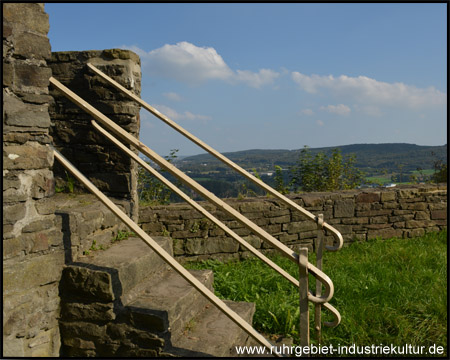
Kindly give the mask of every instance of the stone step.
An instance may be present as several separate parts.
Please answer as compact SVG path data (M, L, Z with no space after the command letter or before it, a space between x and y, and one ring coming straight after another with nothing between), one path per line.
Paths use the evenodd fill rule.
M186 323L202 310L204 306L208 303L208 300L183 278L173 270L169 270L147 280L145 290L131 302L124 304L129 312L129 318L134 327L145 329L158 333L164 336L178 332L184 327ZM191 273L208 288L212 291L213 273L211 270L190 270Z
M116 243L108 249L93 252L93 255L80 258L78 262L71 264L68 268L64 269L64 274L62 284L73 291L78 292L81 297L88 297L93 295L103 297L107 300L115 300L120 299L123 303L127 303L140 292L140 287L146 286L145 281L154 275L165 271L169 268L162 259L149 247L139 238L130 238ZM155 241L169 253L172 255L172 242L170 238L166 237L152 237ZM81 281L81 279L86 279L86 281Z
M81 259L86 252L92 253L91 247L100 247L107 248L111 246L111 241L117 234L119 230L123 230L127 228L116 215L115 215L92 194L67 194L59 193L52 197L52 203L55 208L55 227L62 230L63 236L63 240L66 253L66 263L70 263ZM128 201L111 198L113 202L124 210L130 205Z
M113 268L117 270L122 292L122 303L126 304L140 292L142 288L147 287L146 280L169 269L168 265L160 258L158 254L149 247L141 238L136 237L132 237L116 244L103 252L99 252L97 256L90 258L84 262L86 263L101 267ZM154 236L153 239L168 253L173 257L172 240L168 237Z
M178 356L197 357L209 357L213 356L224 357L229 357L235 355L235 346L241 346L246 345L249 335L212 304L208 302L199 314L186 323L185 328L172 333L171 348L164 351ZM246 302L237 302L225 300L226 304L246 321L251 324L255 308L255 304Z

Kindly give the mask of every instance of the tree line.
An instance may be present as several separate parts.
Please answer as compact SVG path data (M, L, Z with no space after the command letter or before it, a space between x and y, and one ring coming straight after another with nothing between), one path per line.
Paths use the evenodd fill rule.
M367 185L366 174L356 166L357 159L355 154L342 155L341 148L335 148L329 153L322 151L313 153L309 147L305 146L300 152L295 164L285 169L278 165L274 165L273 176L260 176L254 168L253 174L283 194L319 191L323 192L350 189L356 188L363 185ZM235 197L239 198L253 196L264 195L264 191L246 179L241 179L234 173L228 181L221 179L203 178L196 181L219 197ZM138 192L140 202L146 204L166 204L181 201L166 186L153 177L144 169L139 166L138 177ZM447 164L442 160L435 157L433 163L434 173L427 178L427 182L447 182ZM191 190L187 188L162 169L158 170L194 199L202 199ZM170 163L176 160L178 150L173 149L166 158ZM418 177L410 176L410 182L417 182Z

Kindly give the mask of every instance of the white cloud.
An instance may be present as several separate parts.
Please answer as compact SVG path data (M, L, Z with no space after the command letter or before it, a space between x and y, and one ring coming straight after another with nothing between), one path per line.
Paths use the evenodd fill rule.
M315 122L320 126L324 126L324 122L321 120L319 119Z
M246 70L232 70L214 48L210 47L200 47L185 41L173 45L167 44L157 49L147 52L136 46L122 46L122 48L131 50L137 53L141 57L142 66L148 74L167 77L183 82L194 85L199 84L208 80L220 80L232 83L244 83L249 86L259 88L264 85L271 84L281 74L269 69L262 69L258 72L254 72Z
M201 123L205 123L207 121L211 120L211 117L209 116L198 114L192 114L194 113L187 111L182 112L184 113L180 113L170 107L169 107L165 105L152 105L153 107L166 116L172 120L177 121L181 120L200 121Z
M335 105L321 106L320 109L321 110L331 113L344 116L349 115L351 111L350 107L347 106L343 104L338 104L340 105Z
M243 82L250 86L255 88L259 88L264 85L273 83L275 79L281 75L273 70L267 69L262 69L257 73L245 70L237 70L235 75L236 81Z
M305 109L300 112L300 113L305 115L310 116L314 115L314 111L308 108L309 109Z
M352 77L344 75L337 77L330 75L326 76L314 75L309 76L296 72L291 72L292 79L305 91L312 94L317 93L322 89L329 90L333 93L341 96L352 97L356 100L365 103L374 103L384 105L394 105L405 106L410 108L425 107L446 104L446 94L432 87L424 88L419 88L401 83L390 83L378 81L364 76Z
M163 97L164 96L168 99L174 101L181 101L182 99L182 97L178 94L174 92L169 92L167 93L163 93Z

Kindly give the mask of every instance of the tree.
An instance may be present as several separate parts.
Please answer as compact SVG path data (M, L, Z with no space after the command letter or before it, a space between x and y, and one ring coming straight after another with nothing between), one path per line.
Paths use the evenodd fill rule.
M331 156L327 157L325 153L319 152L313 157L310 151L309 147L305 146L300 155L296 165L291 168L291 184L295 190L300 189L307 192L316 191L330 191L355 188L364 181L364 173L355 167L356 156L354 155L343 157L339 148L333 149Z
M284 179L281 166L275 165L275 173L274 177L275 185L275 189L282 194L286 194L289 193L289 186L286 186L284 182Z
M437 157L436 153L432 151L431 154L434 158L433 163L434 173L432 179L435 183L447 182L448 177L447 175L448 173L447 164Z
M170 203L172 192L169 188L155 178L146 170L142 167L138 165L138 193L139 201L145 204L166 204ZM176 159L177 155L178 149L172 149L169 155L164 158L169 162L171 162ZM157 170L161 173L166 172L162 169ZM177 187L178 186L182 184L177 183ZM146 162L150 165L150 162Z

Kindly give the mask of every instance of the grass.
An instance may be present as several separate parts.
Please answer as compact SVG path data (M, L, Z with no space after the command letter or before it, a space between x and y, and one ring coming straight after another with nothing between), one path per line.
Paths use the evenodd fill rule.
M420 238L404 239L373 240L365 242L356 242L338 252L324 252L324 270L334 282L335 294L330 303L340 311L342 318L341 324L335 328L323 328L322 345L347 345L402 345L430 346L434 344L444 347L447 355L447 231L437 233L429 233ZM214 285L216 294L221 298L242 301L256 302L256 309L253 324L256 329L267 334L276 334L294 337L294 343L298 343L298 329L299 317L297 289L274 271L253 257L247 261L223 263L216 261L208 261L186 265L191 268L202 269L208 268L214 270L215 280ZM296 277L299 269L287 259L276 256L272 260ZM323 319L332 321L331 315L323 312ZM311 329L313 328L313 307L311 303ZM314 344L315 333L311 330L311 341ZM310 254L310 262L315 263L314 254Z

